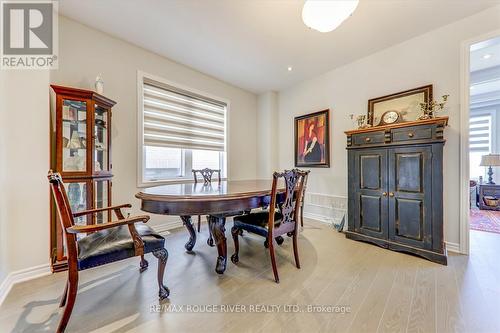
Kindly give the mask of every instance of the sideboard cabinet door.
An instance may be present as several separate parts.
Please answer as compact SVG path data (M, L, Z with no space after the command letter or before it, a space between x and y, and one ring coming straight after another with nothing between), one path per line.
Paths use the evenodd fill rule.
M432 148L429 146L416 146L418 147L399 148L389 149L389 240L419 248L428 249L432 247L432 199L431 195L432 191Z
M354 219L354 230L368 236L387 239L388 231L388 224L387 175L388 151L384 149L377 150L371 149L350 152L350 157L354 172L350 173L349 178L351 197L354 201L349 213Z

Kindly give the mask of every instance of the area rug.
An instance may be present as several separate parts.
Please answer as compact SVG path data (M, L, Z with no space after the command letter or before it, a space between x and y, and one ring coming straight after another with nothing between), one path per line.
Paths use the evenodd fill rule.
M471 209L470 212L470 229L489 232L496 233L500 234L500 211L491 211L487 210Z

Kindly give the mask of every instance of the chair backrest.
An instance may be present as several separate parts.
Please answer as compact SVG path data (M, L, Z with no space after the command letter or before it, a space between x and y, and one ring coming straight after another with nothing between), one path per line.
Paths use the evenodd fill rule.
M271 200L269 208L269 218L268 223L269 237L275 237L276 235L273 236L273 231L275 227L275 222L274 218L277 200L278 190L278 183L280 178L284 178L285 187L284 200L280 205L280 211L283 216L282 220L276 231L280 234L291 232L297 228L298 224L298 212L302 202L305 182L309 171L304 171L297 169L287 170L281 173L275 172L273 175L273 179L271 195Z
M303 185L302 187L302 191L301 206L300 204L302 210L303 208L305 196L305 194L307 187L308 176L310 172L310 170L305 170L307 171L301 171L304 172L304 173L302 181Z
M221 170L219 169L213 169L205 168L200 170L192 169L192 170L194 178L194 182L196 183L198 182L197 173L199 173L202 177L205 185L211 184L213 175L215 173L219 174L218 175L218 181L220 184L221 180Z
M66 229L74 225L74 220L69 201L60 173L55 173L50 170L47 177L49 181L54 198L60 223L66 239L67 250L68 256L70 259L73 255L76 259L76 236L73 234L67 234Z

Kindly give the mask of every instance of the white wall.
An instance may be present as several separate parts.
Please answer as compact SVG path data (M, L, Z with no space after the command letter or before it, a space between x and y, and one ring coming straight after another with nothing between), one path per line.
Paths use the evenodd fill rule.
M48 92L49 74L48 70L11 70L2 72L3 85L1 88L4 95L2 99L0 128L1 136L0 147L1 206L0 219L0 270L5 274L25 268L49 263L49 198L48 186L46 177L49 166L49 117L48 108L49 96Z
M51 78L52 83L92 90L96 75L102 74L104 82L104 95L118 102L113 111L112 143L113 147L113 203L132 203L134 213L139 213L139 201L133 197L139 190L136 185L137 105L137 69L155 75L170 81L226 99L230 100L228 151L229 158L228 162L229 166L228 174L231 179L250 179L256 177L256 121L257 99L256 95L230 85L123 41L88 27L64 17L60 17L59 70L52 71ZM154 216L149 224L154 225L167 220L180 220L161 216Z
M5 71L0 71L0 184L2 188L6 181L6 154L5 150L6 146L6 132L4 129L4 125L6 122L6 114L7 102L6 88L7 76ZM6 239L7 235L7 209L5 200L5 191L0 191L0 284L6 276L8 271Z
M271 178L273 172L278 170L278 145L276 144L278 141L277 129L278 123L278 92L267 92L258 96L257 117L257 126L258 130L257 141L257 158L258 162L257 167L257 177L261 179L267 179Z
M310 192L343 196L347 196L347 154L345 150L346 140L343 132L353 126L348 118L349 114L366 114L368 99L416 87L430 83L434 84L434 95L450 94L447 113L450 117L450 126L445 130L446 142L444 157L444 212L446 241L454 243L459 243L459 138L460 62L461 42L500 28L500 5L475 15L386 49L382 51L296 85L280 92L279 101L279 132L280 142L279 167L284 168L293 166L293 120L295 116L327 108L331 108L331 167L327 169L312 169L308 188Z

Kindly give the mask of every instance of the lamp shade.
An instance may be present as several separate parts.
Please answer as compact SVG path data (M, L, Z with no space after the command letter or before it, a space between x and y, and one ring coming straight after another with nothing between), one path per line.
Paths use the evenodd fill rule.
M500 154L487 154L489 155L484 155L482 156L480 166L500 166Z

